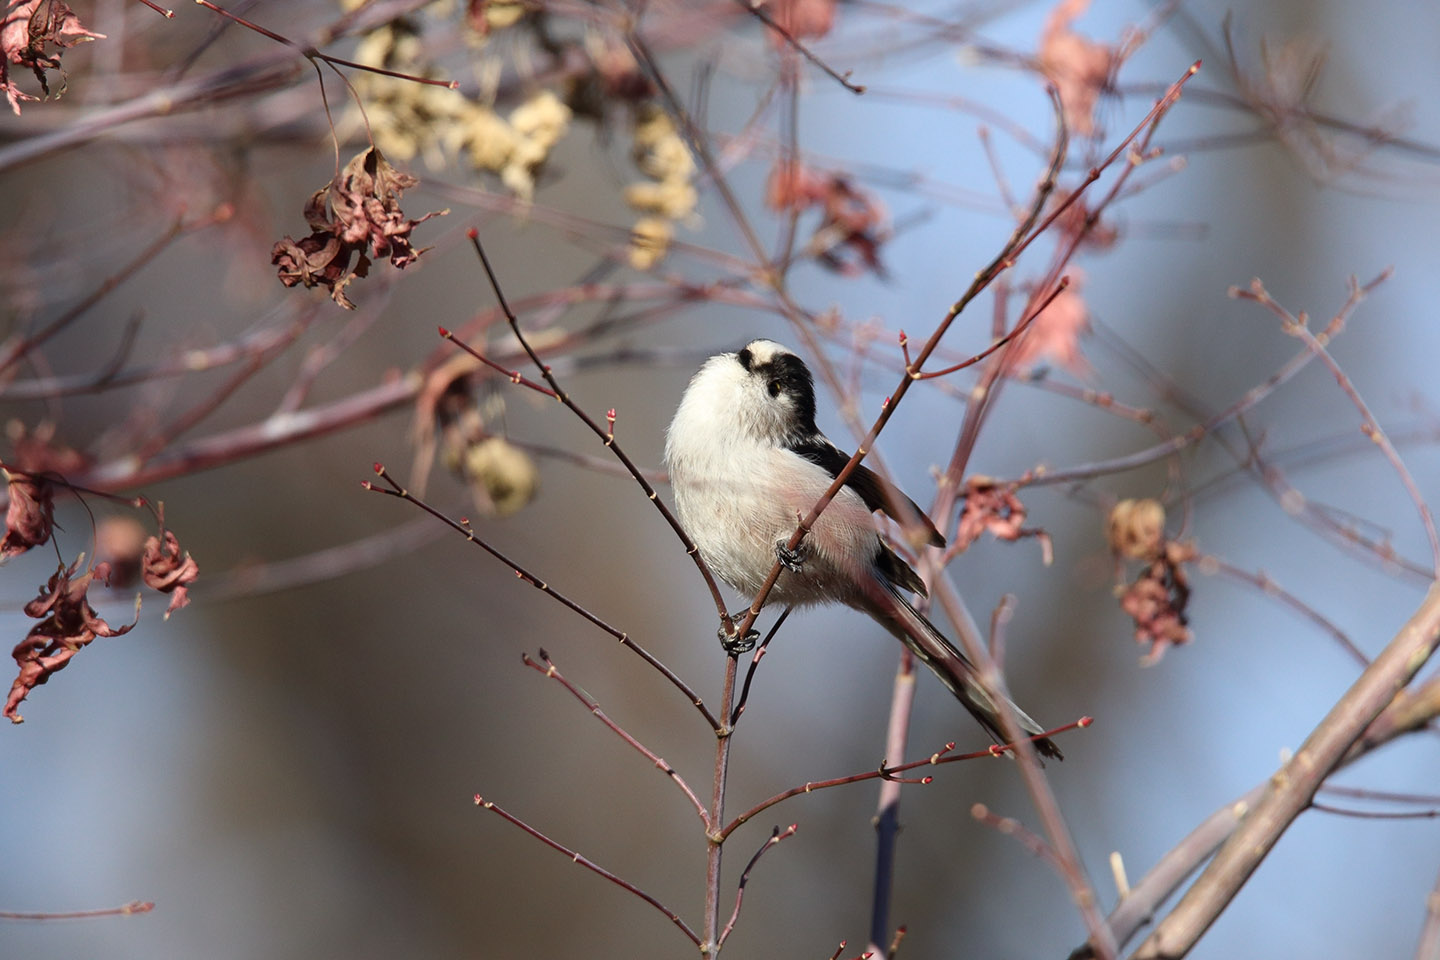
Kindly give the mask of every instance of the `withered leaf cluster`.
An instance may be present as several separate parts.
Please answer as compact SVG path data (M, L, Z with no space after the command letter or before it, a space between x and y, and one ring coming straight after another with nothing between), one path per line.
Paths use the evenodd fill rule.
M416 225L448 211L431 212L417 219L407 219L400 207L401 192L416 185L419 180L392 167L377 148L370 147L350 160L338 176L311 196L303 213L312 233L298 241L287 235L272 248L272 263L278 266L279 279L288 288L302 283L307 287L324 286L335 302L348 310L356 307L344 290L354 278L367 276L372 259L387 259L399 270L411 265L424 251L412 248L410 233Z
M1146 665L1156 663L1169 647L1187 644L1194 638L1188 623L1187 608L1191 592L1188 575L1183 565L1195 559L1196 554L1193 544L1167 540L1163 547L1134 581L1125 588L1120 597L1120 608L1134 620L1136 643L1149 644L1149 650L1141 660Z
M11 65L29 68L37 79L44 94L48 97L50 90L46 70L61 70L60 56L63 49L106 36L86 29L67 4L58 0L7 0L3 19L0 23L0 85L14 113L20 115L20 101L33 101L38 98L19 90L10 75ZM54 54L47 53L47 45L55 48Z
M136 623L114 628L97 614L89 602L87 593L93 582L107 583L109 569L107 564L97 564L82 575L76 576L84 556L67 568L62 564L35 599L25 605L24 612L28 616L39 620L12 653L20 668L4 704L3 715L16 724L24 720L18 713L19 705L35 687L45 683L51 675L67 666L73 656L97 637L112 637L128 633Z
M774 211L800 213L818 207L824 216L808 243L808 252L824 267L842 275L856 275L868 269L883 280L887 275L879 256L880 248L890 235L887 214L877 197L854 184L850 177L841 172L825 172L782 160L773 167L767 183L766 204Z
M1188 624L1187 608L1191 590L1185 565L1196 560L1197 551L1193 543L1168 539L1165 531L1166 510L1158 500L1146 498L1121 500L1111 510L1107 518L1106 535L1115 557L1141 560L1145 564L1134 581L1117 587L1121 610L1134 620L1136 642L1150 645L1141 662L1147 665L1157 662L1169 647L1188 643L1194 638Z
M7 499L4 536L0 540L0 563L49 541L53 533L54 496L57 483L62 483L65 475L84 468L87 461L83 455L54 441L54 423L43 423L31 431L17 419L6 424L6 434L13 451L0 462L0 474L6 481L5 491Z
M8 501L5 532L0 544L0 561L7 560L49 540L53 531L54 521L53 488L47 480L27 473L13 473L7 470L5 474L8 481Z
M176 610L189 604L188 587L198 576L198 564L188 552L182 552L175 534L168 530L163 530L163 545L160 537L150 536L143 546L142 573L145 584L161 593L169 594L171 599L164 615L166 619Z
M1016 493L1013 485L999 485L986 476L977 475L967 478L963 505L953 545L958 552L965 550L987 531L997 539L1012 542L1029 537L1036 537L1041 543L1043 561L1047 566L1052 562L1053 552L1050 536L1042 528L1028 528L1024 526L1027 510Z
M84 555L67 568L62 564L36 597L23 608L26 615L39 620L11 653L19 668L5 702L2 714L15 723L23 722L17 708L35 687L45 683L51 675L66 667L75 654L98 637L116 637L131 631L139 618L139 598L136 602L136 621L121 627L113 627L92 608L87 593L93 584L111 585L113 569L120 570L116 585L124 585L125 570L138 568L146 585L171 597L165 616L189 603L188 588L199 575L198 563L182 550L174 533L162 528L159 536L151 536L141 544L135 536L97 538L97 546L115 559L98 562L80 575Z

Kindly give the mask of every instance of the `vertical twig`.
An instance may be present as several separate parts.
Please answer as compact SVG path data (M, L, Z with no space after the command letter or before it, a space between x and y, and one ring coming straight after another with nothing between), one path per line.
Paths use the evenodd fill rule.
M718 956L720 947L719 937L720 889L723 844L727 835L722 829L732 727L727 725L716 729L716 742L711 804L708 813L710 829L707 835L707 861L705 877L705 897L703 937L699 942L701 957L708 959ZM727 656L719 716L730 717L733 706L739 662L735 656Z
M902 783L888 777L883 779L878 795L875 821L876 837L876 857L868 949L878 956L886 955L880 946L889 939L889 920L896 850L900 831L899 806ZM908 741L908 733L916 686L913 656L906 647L901 654L892 690L891 708L887 725L884 766L893 767L903 763Z
M1429 893L1426 899L1426 913L1416 951L1416 960L1440 960L1440 878L1437 878L1436 885Z

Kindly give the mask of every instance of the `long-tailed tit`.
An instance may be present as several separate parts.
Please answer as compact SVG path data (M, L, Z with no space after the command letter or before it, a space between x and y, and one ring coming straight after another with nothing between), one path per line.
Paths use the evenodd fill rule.
M816 402L812 375L801 358L780 344L762 338L737 351L711 357L691 380L668 431L665 455L680 521L713 571L748 598L757 595L778 558L784 567L767 601L789 605L841 603L866 613L901 640L952 692L998 743L1005 741L995 701L977 680L973 665L906 599L906 593L927 593L920 576L878 535L872 513L880 509L903 524L919 527L929 544L943 547L945 540L916 504L862 465L856 467L794 554L785 548L801 517L806 515L850 459L815 427ZM1041 734L1044 729L1012 703L1013 714L1028 734ZM1060 760L1062 754L1050 739L1035 741L1040 753Z

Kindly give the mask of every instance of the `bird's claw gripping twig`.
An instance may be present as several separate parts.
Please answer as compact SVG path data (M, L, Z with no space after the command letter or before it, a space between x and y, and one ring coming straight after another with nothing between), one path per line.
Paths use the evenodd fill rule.
M729 626L723 624L716 632L726 656L737 657L753 649L760 637L759 632L753 628L740 635L737 628L748 616L749 610L743 610L731 616ZM728 630L737 630L733 636Z
M788 541L783 540L775 542L775 555L783 567L793 573L799 573L806 559L807 551L806 544L802 543L795 551L788 548Z

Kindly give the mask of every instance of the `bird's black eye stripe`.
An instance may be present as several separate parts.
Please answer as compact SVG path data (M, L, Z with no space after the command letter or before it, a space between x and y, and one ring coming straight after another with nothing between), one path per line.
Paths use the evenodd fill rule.
M778 353L763 367L768 379L767 387L772 397L778 397L782 392L791 400L797 435L808 436L817 432L814 422L815 414L815 401L813 381L810 371L799 357L788 353Z
M777 388L796 395L807 394L813 395L813 382L811 374L803 362L797 356L782 353L775 356L765 367L770 379L772 394L778 392Z
M741 350L736 357L738 361L747 372L752 369L753 359L753 354L747 347Z

